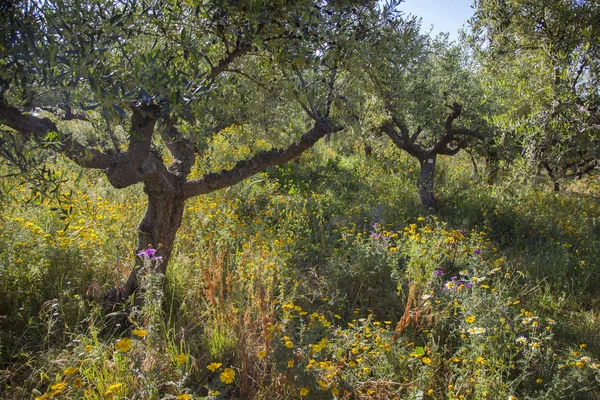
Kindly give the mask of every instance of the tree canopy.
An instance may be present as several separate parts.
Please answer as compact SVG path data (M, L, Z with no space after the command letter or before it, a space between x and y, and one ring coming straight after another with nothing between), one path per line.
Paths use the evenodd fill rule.
M473 23L473 36L478 56L484 67L484 77L488 82L489 94L499 106L495 119L496 124L506 133L515 133L516 137L504 137L504 142L518 143L525 153L539 164L543 165L558 187L558 179L567 176L580 176L597 168L600 99L598 89L600 66L600 8L596 1L572 1L568 0L548 2L533 0L510 2L491 0L478 1Z
M354 44L369 34L381 11L375 2L333 1L312 1L184 2L164 0L149 1L49 1L40 3L24 0L3 5L0 42L2 58L0 119L9 129L3 129L6 143L16 143L12 150L4 149L8 158L23 151L19 143L30 142L57 150L81 166L101 170L115 189L143 182L148 199L148 212L139 226L138 252L150 246L157 248L161 258L158 270L164 273L187 198L230 186L271 166L292 160L324 136L341 128L331 117L334 104L339 98L335 81L345 70L344 60L352 53ZM272 147L221 171L206 171L203 176L187 180L199 152L208 137L233 123L247 124L259 133L291 126L305 133L283 149ZM100 117L100 132L95 135L65 130L57 118L43 118L35 113L35 107L40 107L66 119ZM134 270L124 290L124 296L131 294L138 285ZM170 154L167 158L157 148L159 137Z

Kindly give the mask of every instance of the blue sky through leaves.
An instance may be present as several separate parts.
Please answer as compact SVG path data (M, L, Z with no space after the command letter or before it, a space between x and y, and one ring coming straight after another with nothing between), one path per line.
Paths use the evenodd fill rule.
M471 0L406 0L397 8L406 14L410 14L422 17L422 28L424 32L428 32L433 24L432 36L440 32L449 32L451 41L458 39L458 31L464 25L466 26L467 21L473 14L474 10L472 7L475 1Z

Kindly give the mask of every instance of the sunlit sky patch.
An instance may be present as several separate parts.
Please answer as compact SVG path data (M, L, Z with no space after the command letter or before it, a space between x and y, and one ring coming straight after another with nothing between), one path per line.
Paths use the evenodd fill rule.
M418 16L422 18L422 28L424 32L428 32L433 25L432 35L436 35L440 32L449 32L451 40L457 40L459 29L464 26L466 27L467 20L472 16L474 11L472 7L475 2L472 0L406 0L397 8L406 14L410 14Z

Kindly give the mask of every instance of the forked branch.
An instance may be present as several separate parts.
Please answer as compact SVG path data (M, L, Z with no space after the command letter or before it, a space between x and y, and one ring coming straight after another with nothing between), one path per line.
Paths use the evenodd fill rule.
M79 165L87 168L104 169L109 167L110 163L110 155L92 147L82 145L70 135L60 132L54 122L47 118L41 118L25 113L14 107L5 105L0 102L0 122L20 133L27 139L42 143L49 141L48 135L55 132L58 136L58 141L59 151L63 153Z

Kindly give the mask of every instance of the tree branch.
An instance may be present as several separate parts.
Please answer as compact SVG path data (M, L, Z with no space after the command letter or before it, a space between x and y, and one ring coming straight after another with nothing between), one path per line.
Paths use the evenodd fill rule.
M392 119L395 124L400 130L400 132L402 136L403 141L407 143L407 144L410 143L409 130L404 121L400 119L393 115Z
M453 111L448 116L445 123L445 131L441 139L429 150L437 154L454 155L468 144L466 137L461 139L454 148L449 148L448 146L452 141L457 140L456 136L467 136L483 140L484 136L480 132L464 128L453 128L452 125L455 120L461 115L462 110L462 106L455 102L452 106L445 105Z
M39 143L48 143L47 135L54 132L58 134L58 151L64 154L79 165L87 168L104 169L109 167L111 159L110 155L91 147L82 145L69 134L61 133L54 122L46 118L39 118L22 112L16 108L11 106L6 106L0 102L0 122L20 133L27 139L34 140Z
M240 42L233 51L229 52L225 57L220 60L216 66L211 69L207 76L207 80L213 80L218 76L234 61L238 58L248 53L252 48L251 42Z
M222 171L218 173L210 173L201 178L190 181L184 186L184 197L188 198L212 192L227 187L231 186L245 179L262 171L268 167L285 163L299 156L306 150L313 146L318 140L327 134L339 130L338 128L334 128L327 119L322 119L317 122L313 128L303 135L299 141L294 143L285 149L276 149L261 152L249 159L239 162L231 169Z
M397 147L409 153L410 155L418 158L422 152L421 146L415 145L409 141L407 132L403 132L402 127L400 136L391 124L384 124L381 129L393 142ZM405 128L407 126L401 125Z
M422 127L420 126L418 126L417 130L411 135L410 140L411 143L416 143L417 140L419 136L422 131Z
M123 188L140 182L144 180L144 169L142 165L149 155L151 147L151 141L157 119L158 107L150 105L151 106L133 107L133 113L131 119L131 129L129 146L126 152L116 154L112 157L108 168L106 168L105 173L112 186L116 188Z
M313 103L310 99L310 96L307 96L307 102L310 107L310 111L309 116L316 120L318 117L318 113ZM296 75L297 75L302 85L302 88L306 90L308 86L303 77L301 71L295 68Z
M441 148L436 151L436 154L453 156L457 154L461 149L465 148L468 143L468 140L464 139L462 139L452 148L449 147L449 142L445 147Z
M335 68L331 68L330 73L329 81L327 83L329 88L326 105L325 112L325 117L329 117L331 105L332 105L334 98L334 92L335 82L337 74L337 67L333 67Z
M480 140L484 140L485 136L479 132L465 128L453 128L451 132L453 136L463 135L464 136L469 136Z
M445 123L445 127L447 132L451 131L452 129L452 124L460 115L462 111L462 106L456 102L451 106L447 104L446 103L446 107L450 108L452 111L448 116Z

